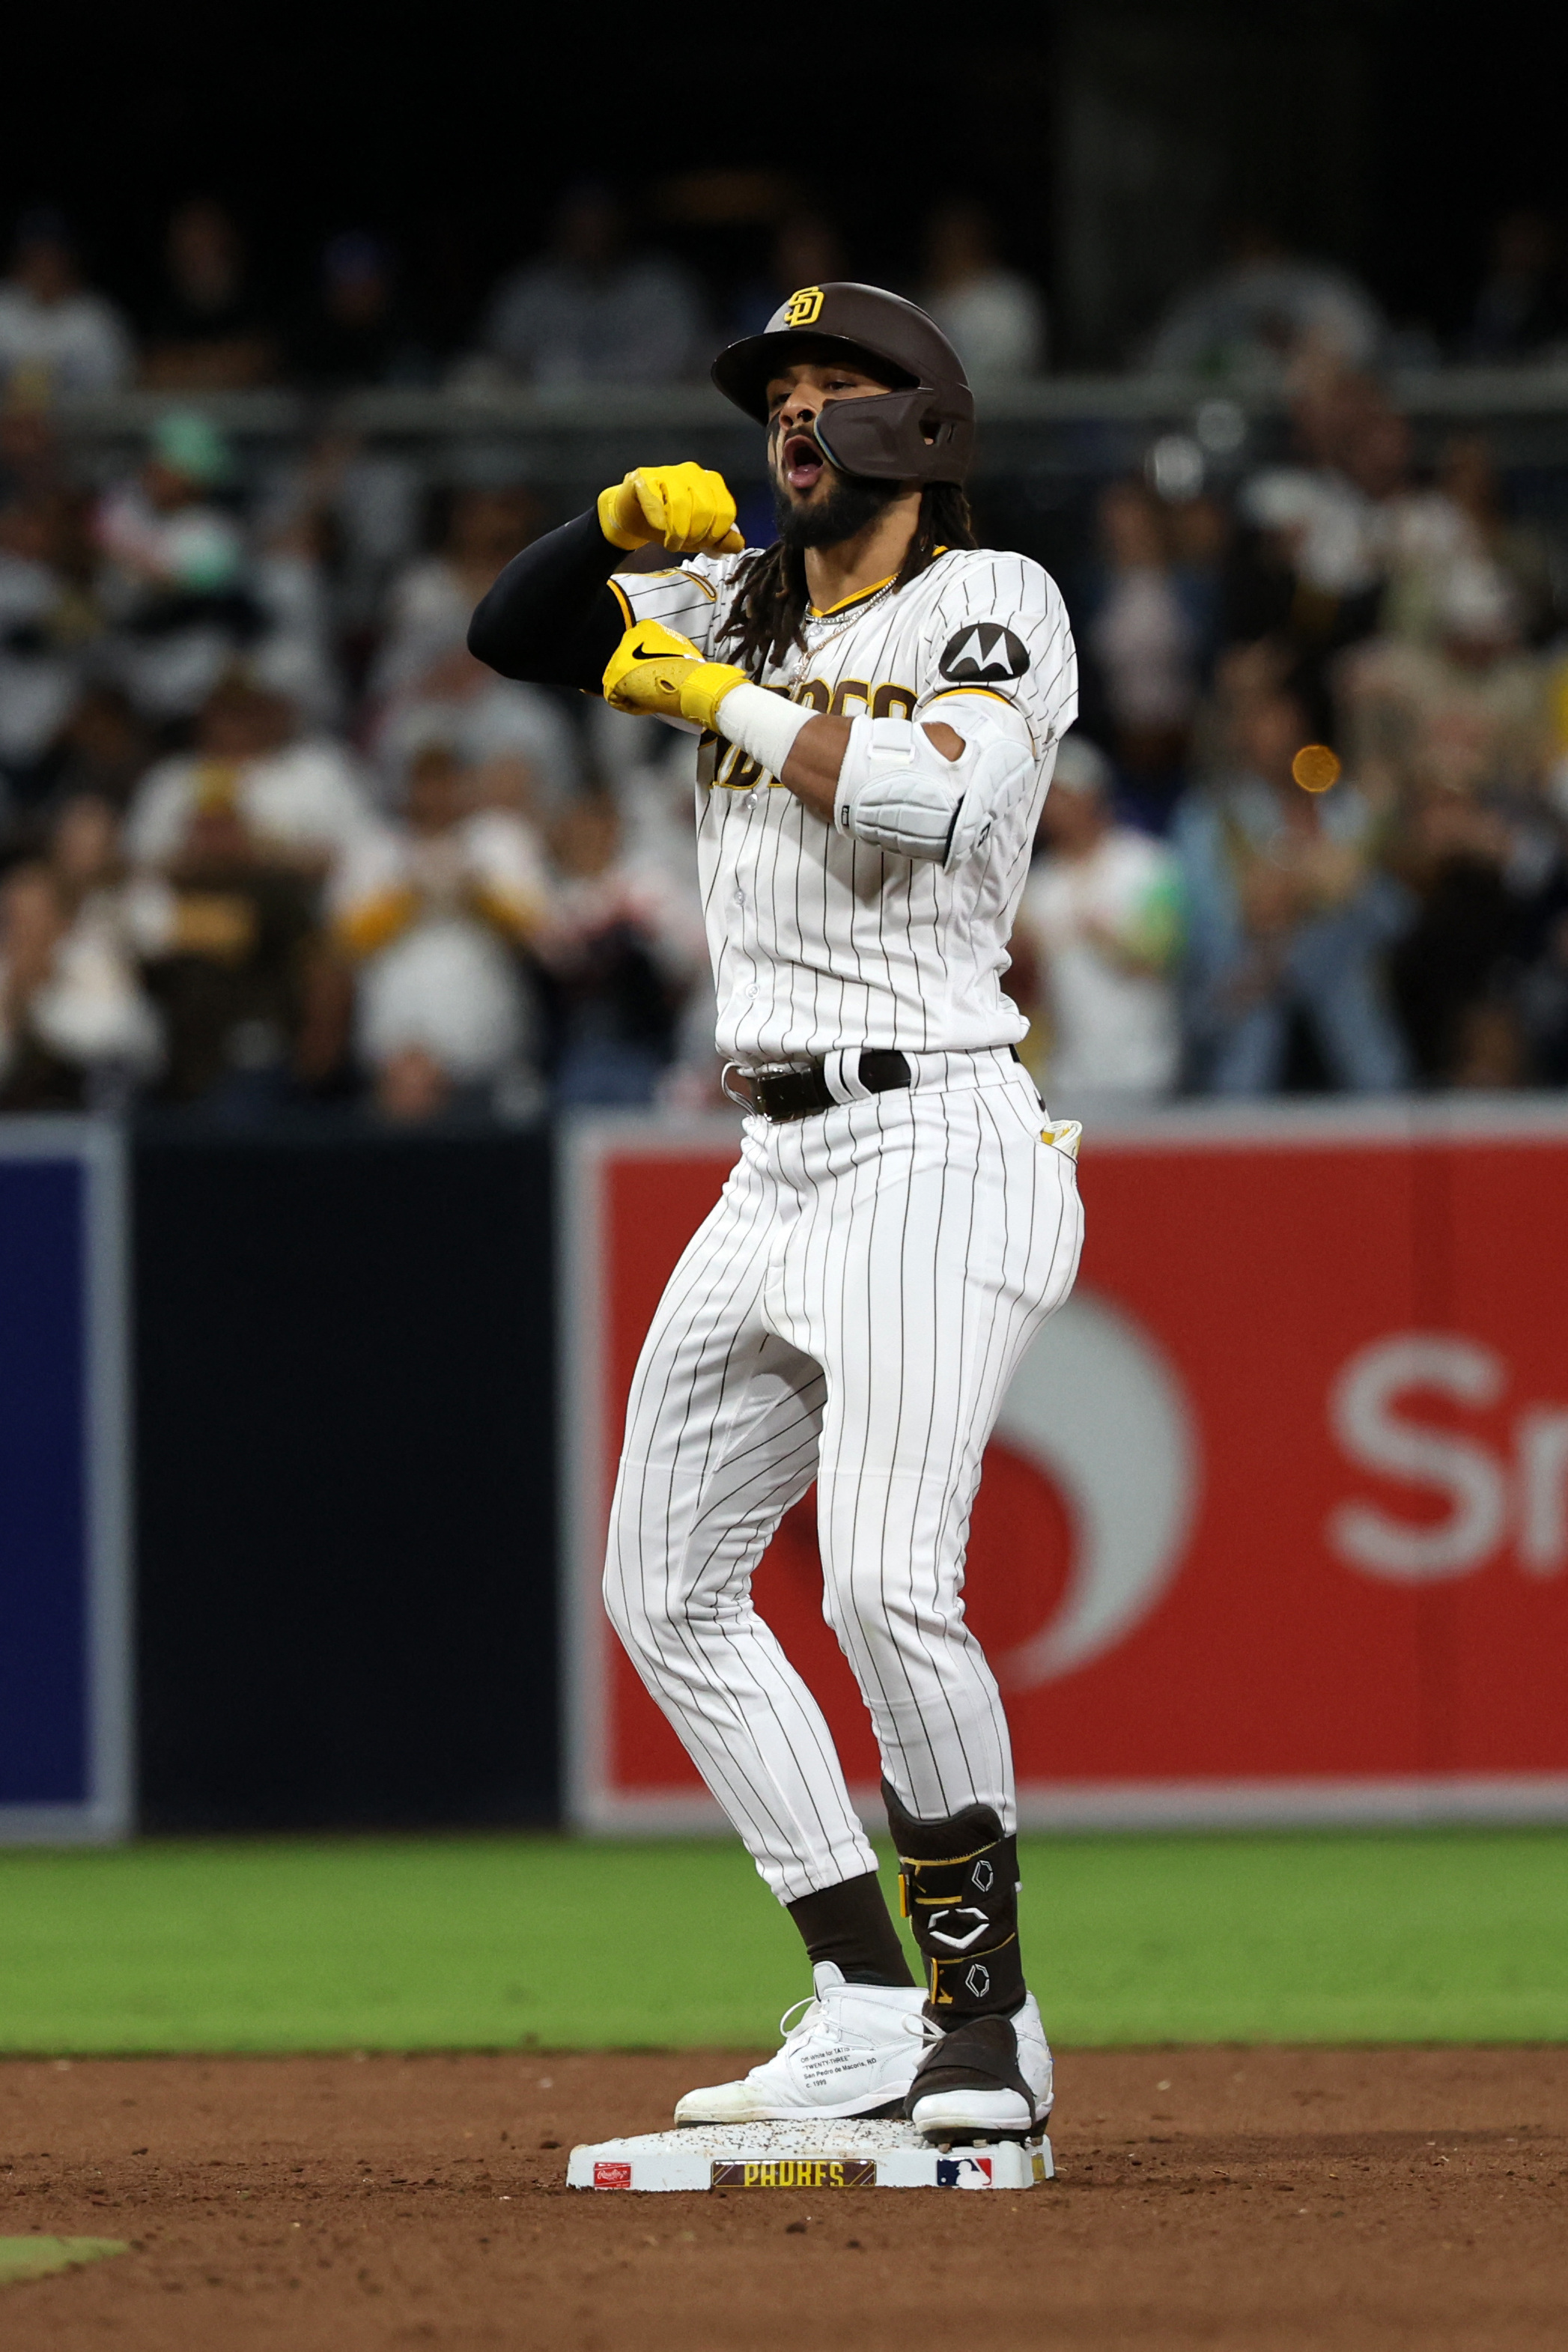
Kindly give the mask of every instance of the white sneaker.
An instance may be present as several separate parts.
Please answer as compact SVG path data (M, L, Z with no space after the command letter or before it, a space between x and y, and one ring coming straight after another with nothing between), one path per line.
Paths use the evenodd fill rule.
M817 2117L840 2118L901 2111L925 2046L922 1989L847 1984L835 1963L819 1963L814 1970L815 1995L786 2011L781 2021L784 2047L742 2080L691 2091L680 2098L674 2112L677 2125L725 2124Z
M1053 2061L1035 1997L1030 1994L1010 2020L987 2018L947 2034L929 2023L921 2073L931 2072L936 2087L922 2093L918 2077L907 2104L910 2117L919 2130L932 2138L994 2134L1029 2136L1044 2127L1054 2100ZM1011 2028L1014 2047L1008 2051L1002 2027Z

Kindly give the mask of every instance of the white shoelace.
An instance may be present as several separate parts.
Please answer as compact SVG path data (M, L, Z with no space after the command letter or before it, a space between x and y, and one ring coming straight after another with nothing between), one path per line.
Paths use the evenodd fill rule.
M815 1992L790 2005L779 2020L779 2032L786 2042L810 2031L819 2020L813 2014L820 2009L819 1998ZM796 2011L805 2012L796 2018ZM824 2017L820 2021L826 2023Z
M814 1993L805 1997L786 2009L779 2021L779 2030L785 2047L796 2040L803 2040L815 2032L825 2033L842 2045L849 2039L837 2021L825 2006L820 1996ZM902 2014L899 2021L905 2031L923 2032L928 2022L921 2012Z

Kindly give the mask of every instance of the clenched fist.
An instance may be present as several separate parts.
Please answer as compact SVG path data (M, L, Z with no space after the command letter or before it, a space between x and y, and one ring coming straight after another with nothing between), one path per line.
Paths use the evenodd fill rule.
M621 482L601 492L597 504L600 527L610 543L627 551L657 541L674 553L741 551L746 542L735 525L735 503L721 474L689 462L674 466L635 467Z
M652 620L637 622L626 632L603 676L603 698L615 708L630 713L682 719L703 729L716 729L717 705L733 687L746 682L744 671L733 666L707 660L694 642Z

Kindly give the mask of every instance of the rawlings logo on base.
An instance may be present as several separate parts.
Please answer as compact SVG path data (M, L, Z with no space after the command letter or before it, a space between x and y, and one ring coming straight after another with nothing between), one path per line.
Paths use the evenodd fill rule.
M632 2165L628 2162L605 2161L595 2161L594 2168L594 2187L597 2189L630 2189L632 2186Z
M766 2189L848 2189L877 2186L877 2166L874 2159L781 2159L770 2161L715 2162L711 2168L712 2188Z

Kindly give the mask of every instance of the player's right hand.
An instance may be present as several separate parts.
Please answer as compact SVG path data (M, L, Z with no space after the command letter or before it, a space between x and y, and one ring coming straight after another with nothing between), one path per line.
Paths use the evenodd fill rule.
M627 551L656 542L675 553L741 551L746 542L735 526L736 504L721 474L689 462L674 466L636 467L601 494L596 505L601 530L609 543Z

